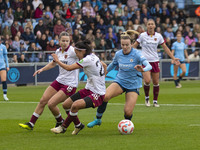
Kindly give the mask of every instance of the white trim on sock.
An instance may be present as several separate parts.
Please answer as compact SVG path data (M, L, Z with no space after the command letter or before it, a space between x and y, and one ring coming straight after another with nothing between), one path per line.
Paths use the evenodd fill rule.
M72 116L77 116L78 112L74 113L73 114L70 110L69 114Z
M59 115L55 116L56 119L60 117L61 116L61 112Z
M66 112L69 112L71 110L69 109L65 109Z
M82 124L80 123L77 125L75 125L76 128L80 126Z
M144 83L145 86L150 86L150 84L148 84Z
M157 100L153 100L153 103L157 103Z
M38 118L39 118L40 115L34 112L33 115Z
M34 126L35 125L31 122L28 122L30 123L33 128Z
M158 87L159 85L158 83L157 85L153 85L154 87Z

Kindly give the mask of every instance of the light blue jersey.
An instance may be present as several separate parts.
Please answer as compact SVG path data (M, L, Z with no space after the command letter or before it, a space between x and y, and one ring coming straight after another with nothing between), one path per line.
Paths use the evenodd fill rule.
M174 42L171 49L174 50L174 56L175 58L179 58L180 60L180 61L184 62L185 58L184 51L185 51L187 47L185 43L181 42L176 42L178 41Z
M132 48L130 53L126 55L123 54L123 50L122 49L117 52L116 52L115 56L113 60L109 65L107 69L108 72L118 65L119 69L119 70L115 80L115 82L119 83L123 88L130 89L137 89L142 87L142 74L135 69L133 68L137 65L142 65L145 61L147 62L145 57L143 56L142 56L141 52L137 50ZM147 71L151 69L151 66L148 62L148 66L150 66L148 70L145 71Z
M5 69L7 68L5 67L9 67L7 55L7 49L5 45L1 44L0 45L0 69L6 68Z

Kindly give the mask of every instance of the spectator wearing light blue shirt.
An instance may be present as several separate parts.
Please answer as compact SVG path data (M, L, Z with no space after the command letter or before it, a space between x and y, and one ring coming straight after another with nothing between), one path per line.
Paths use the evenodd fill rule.
M174 32L173 34L172 29L171 27L167 27L167 31L164 32L164 36L167 38L171 38L169 39L171 40L175 38L174 36Z

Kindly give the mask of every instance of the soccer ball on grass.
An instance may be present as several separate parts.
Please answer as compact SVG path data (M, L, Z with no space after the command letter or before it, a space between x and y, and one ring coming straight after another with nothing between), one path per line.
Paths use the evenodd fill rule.
M121 120L118 125L118 129L121 134L126 134L124 135L131 134L133 132L134 128L134 124L129 120L124 119L126 120Z

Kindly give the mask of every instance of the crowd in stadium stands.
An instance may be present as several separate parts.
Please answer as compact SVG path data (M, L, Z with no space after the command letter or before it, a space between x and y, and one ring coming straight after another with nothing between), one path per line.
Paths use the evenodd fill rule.
M190 17L183 9L178 9L176 3L172 0L168 1L164 0L88 0L10 0L0 0L0 31L2 38L2 42L6 45L8 52L14 52L8 56L12 58L12 62L34 62L49 61L51 51L55 51L58 47L58 35L63 31L67 31L71 36L71 43L72 45L78 41L88 39L92 41L92 46L97 55L103 60L112 60L116 50L120 49L120 40L119 42L120 33L130 29L134 29L141 33L145 31L147 20L151 18L155 20L157 26L156 31L162 34L168 47L171 48L172 43L176 40L176 33L179 32L183 35L182 41L185 42L190 49L189 54L195 53L195 54L199 55L197 48L200 47L200 27L199 23L187 23L187 17ZM168 58L168 56L163 52L161 58Z

